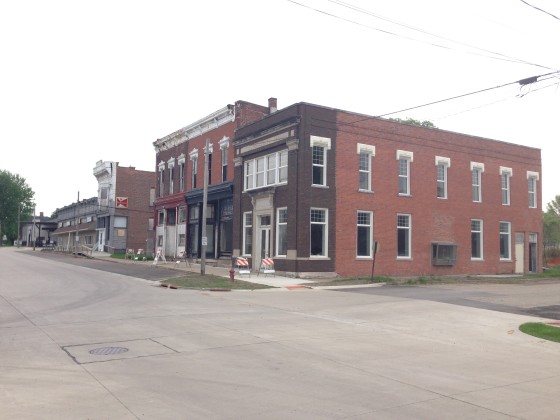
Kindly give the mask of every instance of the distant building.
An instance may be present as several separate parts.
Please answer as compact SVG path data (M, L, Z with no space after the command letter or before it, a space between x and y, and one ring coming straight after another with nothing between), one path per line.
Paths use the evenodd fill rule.
M43 212L40 212L39 215L33 216L29 219L20 222L20 232L19 236L21 246L37 246L41 247L51 243L52 239L52 232L56 230L57 225L56 220L54 220L49 217L44 216Z
M232 143L235 130L251 122L262 118L276 108L275 99L270 99L268 107L237 100L234 105L228 105L154 142L157 166L157 196L155 200L155 247L161 247L166 256L175 257L185 252L197 257L201 256L204 226L206 227L206 258L231 258L233 247L233 209L232 205L233 193L233 150ZM202 214L206 139L209 144L208 159L208 189L206 221L202 221Z
M92 171L98 182L98 206L96 210L95 243L96 250L112 253L124 253L128 249L142 249L148 252L153 249L153 202L155 194L155 172L138 170L133 167L125 167L119 166L118 162L106 162L99 160Z
M83 245L92 248L95 246L96 236L96 215L98 208L97 196L92 198L81 200L56 210L56 229L53 233L53 240L60 250L70 251L76 246Z
M374 117L306 103L297 103L236 129L233 143L234 161L233 192L233 254L248 257L255 270L263 258L274 258L276 269L299 277L320 275L369 276L375 268L375 274L402 276L541 272L542 215L541 206L541 155L539 149L436 129L405 124Z

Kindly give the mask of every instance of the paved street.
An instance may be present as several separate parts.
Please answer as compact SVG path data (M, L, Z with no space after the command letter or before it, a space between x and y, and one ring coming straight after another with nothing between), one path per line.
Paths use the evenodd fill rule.
M520 309L558 305L558 284L544 284L545 292L523 292L520 286L488 285L457 292L451 287L346 289L342 291L311 289L217 292L166 289L154 286L154 279L116 267L111 271L106 265L70 264L65 260L43 258L10 248L0 248L0 419L209 419L432 419L436 418L533 419L556 419L560 408L560 345L524 335L517 330L521 322L547 320L522 313L485 309L482 303ZM163 269L151 269L150 277Z

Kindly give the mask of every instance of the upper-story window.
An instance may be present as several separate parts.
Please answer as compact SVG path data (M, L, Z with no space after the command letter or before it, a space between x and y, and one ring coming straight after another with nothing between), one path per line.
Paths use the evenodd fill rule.
M193 189L197 188L197 183L198 161L198 149L193 149L195 150L191 151L189 155L191 160L191 189Z
M284 184L287 182L288 164L288 152L285 150L254 159L245 161L244 168L244 189L247 190L280 184Z
M410 165L413 160L413 152L397 150L396 156L398 163L398 195L411 195L410 188Z
M161 198L164 194L164 176L165 168L165 164L163 161L158 164L159 180L159 195Z
M185 159L184 155L180 155L178 159L179 173L179 191L182 192L185 190Z
M331 146L331 140L330 138L315 136L310 136L310 145L312 149L312 185L317 186L327 186L327 150L330 150Z
M484 171L484 163L473 162L472 161L470 165L471 169L472 196L472 202L482 202L482 174Z
M529 208L537 208L537 182L539 179L539 173L535 172L527 171L528 189L528 204Z
M510 205L510 179L512 175L512 169L505 167L500 167L501 187L501 199L502 205Z
M224 137L223 139L219 141L219 145L221 153L221 181L223 182L227 181L228 159L229 142L229 138L228 137Z
M175 158L171 158L167 163L169 171L169 193L171 196L174 192L174 180Z
M435 157L436 173L436 194L437 198L447 199L447 173L451 163L450 158L437 156Z
M357 152L359 156L359 191L372 191L372 157L375 156L375 146L368 145L362 144L357 144Z

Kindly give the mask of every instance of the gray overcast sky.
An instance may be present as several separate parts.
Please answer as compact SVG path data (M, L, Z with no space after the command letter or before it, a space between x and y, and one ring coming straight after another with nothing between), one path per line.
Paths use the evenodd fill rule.
M310 0L120 1L0 0L0 139L0 168L23 176L36 194L37 210L48 214L81 198L97 196L97 184L92 169L100 159L146 170L155 170L154 141L239 99L266 105L268 97L277 97L279 108L302 101L374 116L559 70L560 66L560 3L554 0L527 0L550 15L518 0L394 0L344 1ZM529 86L513 85L391 116L432 120L439 128L540 148L543 156L543 206L560 193L558 162L559 146L560 77L556 74Z

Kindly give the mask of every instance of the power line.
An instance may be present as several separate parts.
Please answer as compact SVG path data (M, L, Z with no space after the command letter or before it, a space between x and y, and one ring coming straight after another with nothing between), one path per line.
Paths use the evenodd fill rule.
M470 48L498 56L498 57L502 57L501 60L517 62L523 64L535 66L551 70L553 70L552 68L529 62L490 50L482 48L463 42L454 40L431 32L384 17L367 10L339 0L328 0L328 1L353 10L394 24L424 34L437 38L438 38ZM479 54L475 54L481 56L495 59L499 58Z
M457 49L447 46L403 35L371 26L319 9L300 3L294 0L287 0L287 1L297 5L331 17L337 19L359 26L389 35L408 40L452 51L457 51ZM554 70L553 68L519 59L502 54L483 49L463 43L455 41L408 26L384 19L396 24L436 37L437 37L482 51L493 54L493 56L478 53L470 51L462 51L463 53L497 60L534 66L550 70ZM370 14L372 16L379 17L370 12L351 6L339 2L338 4L347 7L351 8L362 13Z
M548 12L527 2L523 0L520 0L520 1L528 6L529 6L537 10L549 15L554 18L558 20L560 20L560 18L551 13Z
M552 72L520 80L507 83L500 85L471 92L463 94L448 98L443 99L420 105L388 113L377 115L377 117L383 117L394 114L424 107L460 98L484 92L496 89L515 84L518 84L522 86L525 86L536 82L538 78L555 74L560 74L559 70L554 72Z

